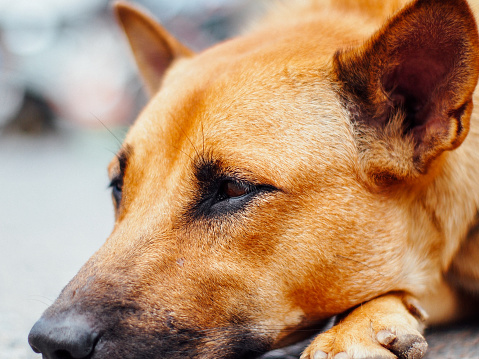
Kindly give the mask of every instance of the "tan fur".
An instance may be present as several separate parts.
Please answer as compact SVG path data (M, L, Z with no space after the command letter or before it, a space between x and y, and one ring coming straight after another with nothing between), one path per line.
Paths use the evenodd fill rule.
M145 15L123 3L117 4L116 11L132 46L141 71L151 92L161 85L128 133L121 154L110 164L110 177L121 184L121 200L117 204L116 223L112 235L63 292L48 316L64 311L73 303L84 309L121 303L143 314L123 319L130 333L168 333L173 350L149 341L155 357L241 358L233 344L239 330L247 332L245 343L262 343L253 353L287 344L301 337L301 329L315 327L336 314L347 313L331 330L318 336L304 352L303 358L322 358L345 352L351 357L422 358L427 346L420 333L429 314L428 324L444 323L468 315L464 303L470 303L478 293L479 125L479 111L471 105L479 100L477 92L471 99L479 74L477 29L465 2L457 1L455 11L445 2L424 1L407 5L402 1L284 1L248 34L194 55ZM205 186L222 187L225 177L276 190L261 191L243 208L224 215L198 214L197 205ZM434 84L411 86L415 65L439 73L425 78ZM210 164L224 173L215 185L200 177ZM418 113L405 105L392 108L406 98L410 90L420 100ZM189 337L187 343L170 339L185 329L202 331L204 337ZM449 13L454 26L428 34ZM113 353L124 353L118 334L110 337ZM440 42L452 55L443 54L426 40ZM417 57L432 61L427 67L420 61L402 72ZM381 86L395 76L400 79L389 89ZM144 355L133 346L129 358ZM413 28L423 36L408 36Z

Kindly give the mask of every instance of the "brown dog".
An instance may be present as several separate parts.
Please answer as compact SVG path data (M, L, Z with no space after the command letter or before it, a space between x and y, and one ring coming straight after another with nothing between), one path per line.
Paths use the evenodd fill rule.
M109 167L116 213L115 229L102 248L89 260L33 328L28 341L45 358L253 358L270 349L297 340L339 313L339 324L317 336L302 356L306 358L422 358L427 346L421 334L424 324L444 323L469 314L479 290L479 113L472 107L479 70L479 39L473 14L464 0L419 0L407 5L394 1L317 1L281 5L250 33L195 55L147 16L124 3L115 7L152 99L130 131L123 147Z

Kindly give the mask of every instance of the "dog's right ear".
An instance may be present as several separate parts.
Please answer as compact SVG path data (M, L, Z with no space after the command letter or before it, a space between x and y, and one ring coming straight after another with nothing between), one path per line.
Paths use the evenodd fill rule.
M114 10L118 20L122 27L128 39L141 75L150 96L157 92L161 84L164 73L175 60L182 57L189 57L193 55L193 52L177 40L170 34L156 21L150 16L127 3L122 1L119 1L114 4Z
M474 16L465 0L415 0L392 18L362 46L337 52L334 61L334 71L340 85L340 93L352 117L362 165L365 173L377 183L387 183L418 179L431 170L431 163L444 152L455 149L463 142L468 132L473 105L473 94L479 77L479 37Z

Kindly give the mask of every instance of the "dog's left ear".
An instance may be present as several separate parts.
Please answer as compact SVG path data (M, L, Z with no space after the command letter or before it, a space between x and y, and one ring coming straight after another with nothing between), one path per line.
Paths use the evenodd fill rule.
M479 68L479 41L474 17L465 0L418 0L408 6L394 17L368 41L362 47L336 53L334 60L334 73L339 83L340 93L352 117L356 130L356 137L364 170L377 182L414 179L428 171L432 161L445 151L454 149L462 143L468 133L472 104L472 95L477 83Z
M162 27L159 23L146 13L123 1L118 1L114 3L114 10L118 20L122 27L128 39L141 75L149 94L152 95L157 92L160 87L163 76L166 71L175 60L182 57L189 57L193 55L193 52L177 40Z

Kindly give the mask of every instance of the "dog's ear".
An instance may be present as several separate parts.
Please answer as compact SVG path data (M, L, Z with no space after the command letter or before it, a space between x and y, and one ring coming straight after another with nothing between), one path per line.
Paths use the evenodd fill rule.
M466 2L462 0L420 0L412 3L391 19L361 47L336 53L333 64L341 95L352 116L362 163L365 170L377 182L413 179L428 171L433 160L446 150L452 150L461 144L468 133L472 104L472 95L477 83L479 68L479 43L475 19Z
M150 16L125 2L119 1L114 4L114 10L118 20L122 27L129 41L142 78L150 95L153 95L159 89L163 75L170 65L178 58L192 56L193 52L183 45L170 34L156 21Z

